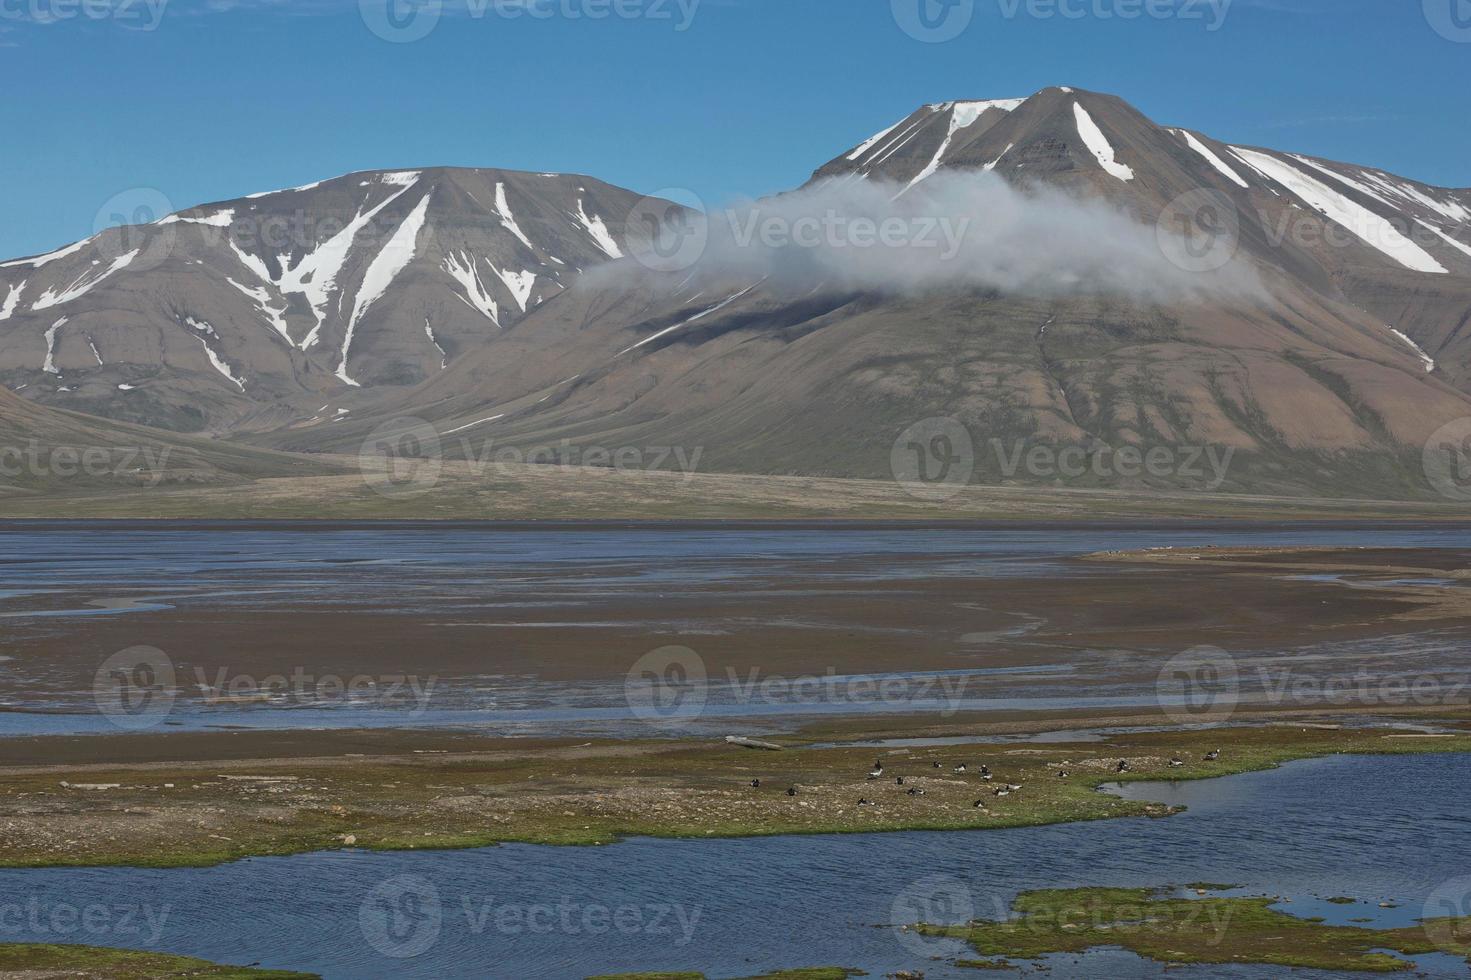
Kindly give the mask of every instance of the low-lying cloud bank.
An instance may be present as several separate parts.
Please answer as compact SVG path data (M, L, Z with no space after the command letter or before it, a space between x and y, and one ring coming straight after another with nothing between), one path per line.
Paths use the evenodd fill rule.
M1144 302L1167 303L1215 297L1262 298L1266 293L1250 263L1236 257L1236 224L1227 199L1184 202L1157 224L1145 224L1102 199L1082 199L1048 187L1022 191L987 172L941 172L911 186L880 180L837 178L773 198L744 202L706 216L655 206L629 217L634 257L682 287L763 281L764 291L799 297L822 291L858 291L908 295L955 289L992 289L1011 294L1116 296ZM628 262L603 268L602 275L626 276Z

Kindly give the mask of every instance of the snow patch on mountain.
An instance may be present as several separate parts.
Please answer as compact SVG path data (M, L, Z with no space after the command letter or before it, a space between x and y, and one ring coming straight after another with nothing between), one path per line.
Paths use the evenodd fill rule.
M926 179L938 171L956 136L959 132L975 124L987 109L998 108L1009 111L1019 105L1022 100L999 100L992 102L977 102L949 103L950 115L948 131L941 144L928 164L900 191L901 195L910 188Z
M609 232L603 219L596 215L590 215L586 212L583 199L579 196L576 216L597 245L608 255L612 258L622 258L623 254L620 248Z
M59 329L68 322L68 318L63 316L54 322L52 326L45 331L46 351L43 363L43 372L56 375L61 373L54 362L57 336Z
M225 228L230 226L233 221L235 211L231 209L226 209L215 213L201 217L185 217L176 213L159 220L156 224L161 225L168 225L176 223L186 223Z
M210 362L216 371L236 385L241 392L245 391L245 378L236 376L225 359L218 353L210 342L212 340L217 344L220 339L218 333L209 323L186 315L183 322L199 334L196 338L201 344Z
M255 302L258 311L281 337L292 346L296 346L290 337L289 328L284 316L286 309L283 305L279 310L272 305L270 292L263 287L255 287L247 286L227 276L225 281Z
M848 161L854 161L863 156L879 142L885 138L903 123L902 119L861 143L845 157Z
M1241 187L1248 188L1249 183L1208 147L1187 130L1174 128L1173 132L1182 137L1190 148L1203 158L1216 170Z
M356 237L378 214L408 191L411 187L404 187L367 212L359 212L351 222L329 240L305 255L288 271L284 272L278 285L283 293L299 293L305 296L316 318L316 324L301 342L300 349L305 350L316 345L325 320L326 307L339 275Z
M441 356L441 362L440 369L444 370L447 365L448 356L445 350L439 343L432 329L430 319L426 316L424 324L425 333L428 339Z
M1080 104L1075 102L1074 111L1078 132L1084 143L1106 172L1123 181L1132 181L1135 173L1129 166L1117 162L1114 149L1091 116Z
M496 186L495 197L495 210L503 225L525 245L530 251L537 251L517 223L509 206L504 183L499 181Z
M522 312L526 312L529 299L538 275L532 271L512 272L500 270L496 265L490 264L491 269L503 283L510 292L518 307Z
M1431 373L1435 369L1436 363L1416 342L1407 335L1392 326L1386 328L1405 344L1411 348L1422 361L1426 373Z
M476 259L464 252L447 254L441 267L464 288L466 295L460 298L465 304L488 318L499 328L499 312L498 305L482 280L477 267Z
M0 264L0 268L6 268L22 266L30 266L38 269L52 262L76 253L91 243L93 239L88 238L64 247L55 251L31 258L8 261Z
M357 296L344 339L336 376L346 384L356 387L360 386L348 373L348 360L351 346L357 324L373 303L382 297L397 276L412 260L417 249L417 240L426 220L428 204L433 193L431 189L420 201L369 266Z
M1397 230L1391 222L1295 167L1265 153L1233 146L1233 152L1255 170L1284 187L1309 205L1365 242L1410 270L1447 275L1447 270L1426 251Z
M26 282L24 279L18 284L10 286L6 298L0 306L0 321L10 319L19 304Z
M107 269L95 275L85 272L59 293L47 288L32 306L32 311L38 311L76 300L113 274L127 267L137 256L140 250L134 250L115 258Z

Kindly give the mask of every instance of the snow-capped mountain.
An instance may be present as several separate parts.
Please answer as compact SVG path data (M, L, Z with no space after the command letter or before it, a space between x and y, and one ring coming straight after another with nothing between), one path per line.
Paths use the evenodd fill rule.
M976 286L894 293L847 282L796 290L761 277L595 277L534 310L498 351L473 354L414 391L394 394L380 416L358 417L329 434L344 449L387 414L413 411L460 438L494 439L498 445L676 445L701 447L706 469L887 478L895 439L907 424L934 417L956 418L974 435L981 480L1053 483L1062 477L1007 466L1016 445L1164 447L1182 459L1207 447L1234 455L1222 489L1393 497L1429 494L1418 460L1426 438L1444 422L1471 415L1467 373L1471 317L1471 192L1429 186L1372 169L1217 141L1200 133L1157 125L1116 97L1052 87L1025 99L928 105L819 167L807 189L829 201L867 183L902 204L941 176L963 183L989 172L1017 189L1061 188L1076 197L1105 201L1149 231L1179 196L1210 192L1238 214L1239 248L1233 261L1260 279L1265 294L1159 298L1103 290L1032 294ZM1110 486L1202 486L1199 474L1176 472L1132 478L1089 473L1073 483ZM305 432L270 441L289 448L317 448Z
M983 185L1009 211L967 215L992 226L1038 218L1021 199L1051 201L1048 233L1019 252L983 254L993 278L968 276L976 252L961 251L949 277L925 288L889 289L885 274L912 257L892 252L861 274L829 277L814 256L790 249L767 269L747 260L656 275L624 256L637 195L582 177L462 170L369 173L188 211L152 225L109 233L49 255L0 264L0 379L33 400L179 428L207 428L280 449L354 451L377 424L407 414L433 421L453 455L467 438L523 447L699 446L702 469L888 478L896 435L922 418L952 417L974 435L978 480L1200 488L1199 474L1086 474L1075 480L1008 465L1018 445L1166 448L1180 459L1208 448L1234 456L1220 489L1391 497L1429 495L1419 460L1427 436L1448 421L1471 416L1471 190L1437 188L1379 170L1229 142L1155 123L1118 98L1069 88L1047 88L1027 98L930 104L837 155L802 188L759 205L788 218L813 202L878 201L895 211L943 210L959 191ZM1166 262L1154 230L1204 193L1208 215L1230 217L1228 270L1254 282L1247 291L1150 290L1148 279L1195 276ZM1011 289L1005 276L1039 257L1057 290ZM1066 262L1103 250L1104 279L1077 277ZM1135 282L1115 289L1108 272Z
M0 380L36 401L184 430L225 431L327 421L343 417L366 389L422 382L468 350L483 349L537 305L566 288L584 269L622 256L622 221L640 196L587 177L492 170L432 169L357 173L302 187L189 209L147 225L116 228L48 254L0 263Z

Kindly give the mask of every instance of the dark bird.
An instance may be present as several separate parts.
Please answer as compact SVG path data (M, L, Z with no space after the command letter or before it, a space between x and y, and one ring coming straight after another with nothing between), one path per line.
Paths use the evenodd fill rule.
M794 797L797 795L797 791L795 787L789 787L785 794L789 797Z
M938 761L934 761L933 764L933 768L938 769L942 768L942 764Z
M761 784L759 778L754 779L750 782L750 786L754 788L759 788Z
M954 767L953 771L957 773L962 773L967 771L967 767L963 762Z
M865 798L860 798L856 805L861 806L871 806L875 804Z
M1177 755L1169 761L1169 766L1173 768L1181 767L1185 764Z
M1129 763L1125 760L1120 760L1117 765L1116 770L1118 773L1122 773L1131 771Z
M1206 761L1214 761L1218 759L1220 755L1220 750L1213 750L1207 753L1204 757Z
M978 799L973 803L974 808L983 809L985 808L985 803L984 799Z
M899 775L896 779L896 785L904 785L904 777Z
M1068 770L1059 770L1057 774L1059 778L1068 778L1070 774Z
M998 786L994 791L994 796L998 797L1002 797L1010 795L1011 790L1004 786Z
M921 788L911 788L907 790L907 795L912 796L921 796L925 794L925 790Z
M990 772L989 767L983 764L979 771L982 776L989 776Z

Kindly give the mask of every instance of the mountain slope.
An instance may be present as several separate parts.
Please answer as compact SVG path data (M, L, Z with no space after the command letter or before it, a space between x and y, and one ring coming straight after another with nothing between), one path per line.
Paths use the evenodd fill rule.
M586 177L491 170L434 169L353 174L303 187L190 209L148 225L115 229L47 255L0 263L0 381L40 402L187 431L235 432L333 418L371 400L371 389L421 382L467 350L486 348L535 305L565 288L582 270L622 255L622 220L640 196Z
M289 448L351 447L384 418L410 413L433 421L452 454L482 455L487 445L582 459L589 448L681 446L707 470L885 477L900 433L923 418L953 417L970 432L979 481L1303 493L1338 496L1429 497L1419 458L1426 438L1444 422L1471 415L1465 344L1471 296L1471 193L1434 188L1369 169L1222 143L1199 134L1158 126L1118 99L1069 89L1047 89L1026 100L930 105L817 170L805 201L836 201L859 183L887 187L901 202L921 199L937 176L988 172L1019 189L1053 188L1107 203L1150 230L1179 196L1208 192L1235 212L1239 246L1232 262L1258 276L1270 300L1242 294L1160 299L1123 292L1016 293L962 282L921 293L833 287L802 290L713 267L665 277L599 275L548 301L510 331L498 351L468 356L428 382L324 433L276 434L267 441ZM1126 446L1165 449L1175 464L1161 472L1065 474L1017 463L1016 449ZM1206 448L1231 461L1220 475L1204 466Z
M312 476L344 472L344 467L330 461L290 455L216 441L193 438L36 405L0 387L0 500L38 493L73 493L186 485L229 486L266 478Z

